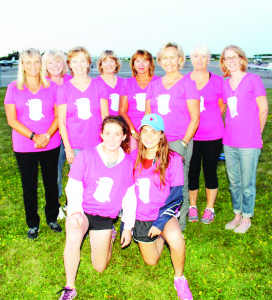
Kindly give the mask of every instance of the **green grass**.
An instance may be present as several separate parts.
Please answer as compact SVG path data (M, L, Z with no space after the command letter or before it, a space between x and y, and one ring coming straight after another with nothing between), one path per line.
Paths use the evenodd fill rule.
M231 231L224 230L225 224L231 220L233 216L225 166L224 162L219 162L219 192L215 207L216 213L215 221L209 225L205 225L199 222L187 224L187 228L185 232L186 248L186 258L185 273L195 299L272 299L272 278L271 274L272 266L272 236L271 229L272 211L270 202L272 198L272 186L271 182L272 174L272 114L270 114L263 136L264 146L258 166L257 183L257 193L255 213L250 230L244 235L238 235ZM41 219L39 238L34 241L29 241L26 237L27 228L25 220L20 175L12 149L11 136L11 130L7 124L3 105L0 105L0 150L1 154L0 167L0 204L1 208L0 229L0 299L59 299L56 293L65 283L65 274L63 262L63 253L65 242L65 233L57 234L52 232L46 224L44 213L44 190L39 176L39 212ZM176 292L173 287L173 278L174 274L170 258L169 250L165 247L161 258L157 266L151 267L144 264L137 246L134 242L126 250L121 250L118 237L113 249L113 256L106 271L100 274L95 271L90 262L90 247L87 239L83 245L77 283L78 299L134 299L155 299L164 300L177 299ZM201 176L201 187L198 203L199 211L203 212L205 208L204 180ZM271 113L272 106L272 90L267 90ZM0 100L3 104L6 89L2 88L0 92ZM68 165L65 165L65 176L68 171ZM63 228L65 221L60 221Z

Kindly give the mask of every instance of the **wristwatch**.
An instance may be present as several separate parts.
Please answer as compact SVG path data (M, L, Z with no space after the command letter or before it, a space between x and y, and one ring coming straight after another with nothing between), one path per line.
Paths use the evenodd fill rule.
M183 141L181 141L184 148L185 149L189 148L188 147L188 144L182 140Z
M132 135L136 132L133 128L133 130L131 130L131 135Z

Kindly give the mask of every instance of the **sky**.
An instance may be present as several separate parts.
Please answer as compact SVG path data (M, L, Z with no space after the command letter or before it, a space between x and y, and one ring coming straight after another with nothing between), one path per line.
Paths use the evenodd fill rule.
M48 0L44 1L36 0L13 0L12 2L6 1L0 4L0 57L12 52L31 47L38 48L41 52L54 48L60 49L66 52L74 46L84 46L94 56L99 56L102 51L108 49L114 50L118 56L131 56L138 49L145 49L155 55L163 44L170 41L178 43L182 47L186 54L190 53L191 48L198 44L205 44L210 46L212 53L220 53L224 47L230 44L235 44L242 48L249 57L259 53L272 53L272 19L271 15L272 7L272 2L267 0L205 0L134 0Z

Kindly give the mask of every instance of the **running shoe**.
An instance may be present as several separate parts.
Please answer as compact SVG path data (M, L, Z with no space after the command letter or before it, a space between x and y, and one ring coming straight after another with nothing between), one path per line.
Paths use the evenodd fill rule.
M192 222L196 222L199 221L197 208L191 207L190 209L189 207L188 221Z
M58 292L57 293L57 294L61 292L62 292L61 297L60 296L59 300L70 300L76 297L77 295L77 293L75 287L74 289L70 289L70 287L64 287L63 289Z
M209 223L213 222L215 216L215 212L214 214L210 209L205 209L205 211L201 220L202 223L207 224L211 224Z
M50 222L48 225L52 231L54 231L58 233L61 233L62 231L62 229L60 225L56 222Z
M178 299L187 300L192 300L193 298L192 294L188 285L188 283L185 277L181 277L175 280L174 281L174 286L177 291Z
M31 227L27 233L27 236L28 238L33 240L37 238L38 236L39 229L36 227L32 228Z

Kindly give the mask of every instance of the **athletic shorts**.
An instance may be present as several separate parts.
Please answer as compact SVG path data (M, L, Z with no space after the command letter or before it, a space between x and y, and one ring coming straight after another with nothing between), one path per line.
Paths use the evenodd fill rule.
M145 243L153 243L159 237L157 236L156 236L152 238L148 237L148 235L150 228L151 228L154 221L143 221L135 220L135 224L133 230L133 237L135 241Z
M89 223L89 226L88 231L93 230L105 230L112 229L113 223L113 219L109 217L104 217L97 215L93 215L85 213Z

